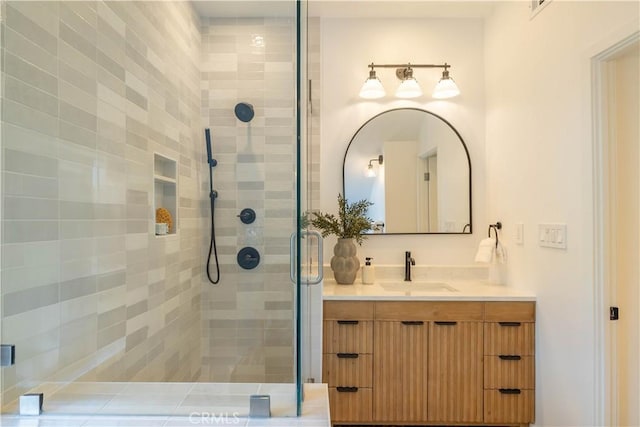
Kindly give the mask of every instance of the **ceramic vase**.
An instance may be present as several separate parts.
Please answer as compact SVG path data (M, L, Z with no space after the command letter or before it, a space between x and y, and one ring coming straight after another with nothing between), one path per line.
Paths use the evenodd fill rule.
M334 248L334 255L331 259L331 267L333 271L335 279L338 284L353 284L360 266L359 260L356 255L357 249L355 239L351 238L339 238Z

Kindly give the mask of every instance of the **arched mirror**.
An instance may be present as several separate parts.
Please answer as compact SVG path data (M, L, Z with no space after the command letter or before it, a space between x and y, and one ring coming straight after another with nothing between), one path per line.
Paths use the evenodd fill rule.
M373 202L368 212L373 221L373 234L471 233L471 163L467 148L459 133L451 124L436 114L418 108L401 108L387 111L376 115L361 126L351 140L345 154L343 166L343 193L346 199L352 202L363 199Z

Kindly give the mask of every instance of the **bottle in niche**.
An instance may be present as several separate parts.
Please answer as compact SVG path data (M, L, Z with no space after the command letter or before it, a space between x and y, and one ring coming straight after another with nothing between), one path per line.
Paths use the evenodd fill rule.
M375 272L374 267L370 261L374 258L370 257L366 257L365 260L365 264L362 268L362 283L365 284L373 284L375 281Z

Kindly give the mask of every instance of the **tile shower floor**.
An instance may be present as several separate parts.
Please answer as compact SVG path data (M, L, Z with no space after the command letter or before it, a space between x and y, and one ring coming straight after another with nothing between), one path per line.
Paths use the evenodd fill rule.
M330 426L326 385L320 384L306 384L302 417L295 417L295 386L290 384L163 383L77 383L68 384L46 383L32 392L44 392L44 413L40 416L17 416L18 407L6 408L0 420L0 427L62 427L173 426L222 425L254 427L269 426L285 427L289 426L320 427ZM272 418L248 418L249 408L249 396L253 394L270 394Z

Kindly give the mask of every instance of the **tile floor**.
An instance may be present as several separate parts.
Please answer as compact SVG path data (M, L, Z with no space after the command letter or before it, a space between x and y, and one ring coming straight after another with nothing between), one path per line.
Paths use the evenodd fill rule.
M0 418L0 427L110 427L131 426L166 427L213 426L219 425L250 427L330 427L329 409L326 384L305 384L305 398L302 417L295 417L295 386L291 384L239 384L201 383L72 383L66 385L47 383L32 392L45 392L44 410L41 416L17 416L17 407L7 408ZM272 418L248 418L249 406L248 397L252 394L270 394Z

